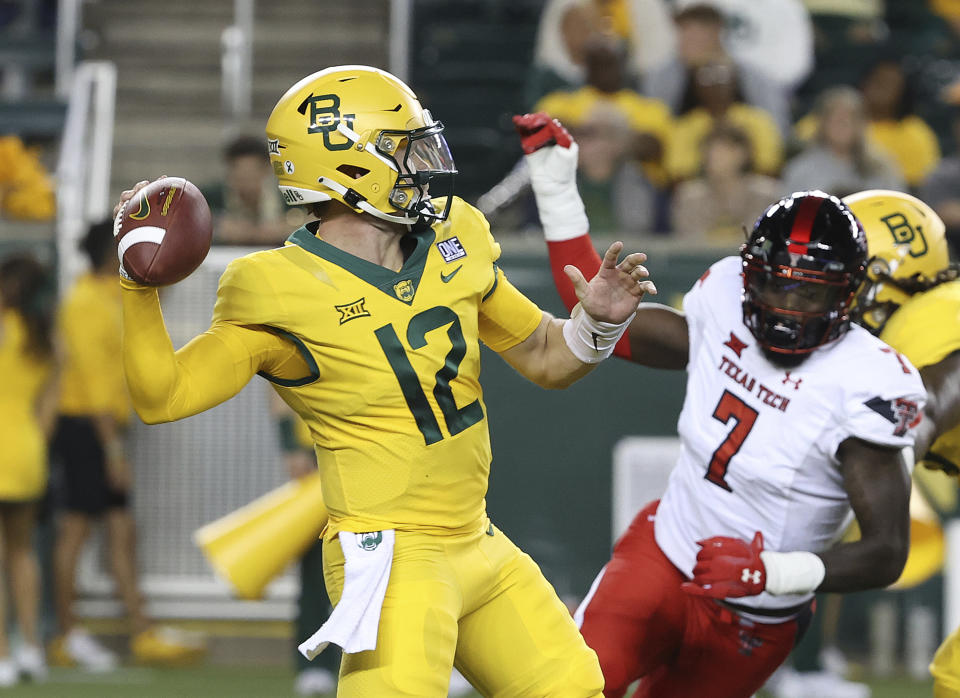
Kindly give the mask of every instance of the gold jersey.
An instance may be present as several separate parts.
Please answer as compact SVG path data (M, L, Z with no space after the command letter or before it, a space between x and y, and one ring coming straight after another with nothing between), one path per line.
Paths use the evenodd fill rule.
M11 310L0 312L0 423L0 495L0 501L32 500L40 497L43 493L47 477L46 454L46 440L36 414L37 402L50 377L53 362L34 357L27 349L27 328L20 315Z
M934 364L960 348L960 280L942 284L912 298L893 313L881 335L881 339L903 354L918 368ZM956 425L938 438L929 451L927 457L960 466L960 425Z
M87 416L107 413L121 423L129 421L131 407L121 362L116 359L122 354L121 335L121 287L115 275L105 276L86 274L78 279L65 298L59 313L58 324L65 352L61 378L59 411L63 414L75 416Z
M481 213L459 199L454 199L448 220L407 236L411 249L401 269L396 272L351 255L317 238L314 225L296 230L283 248L254 253L231 262L221 279L212 322L264 327L297 345L310 372L298 380L264 375L309 427L316 449L325 498L333 528L358 532L389 528L444 531L471 529L484 514L491 451L481 385L479 340L500 352L525 340L543 319L540 309L511 286L496 265L500 252Z

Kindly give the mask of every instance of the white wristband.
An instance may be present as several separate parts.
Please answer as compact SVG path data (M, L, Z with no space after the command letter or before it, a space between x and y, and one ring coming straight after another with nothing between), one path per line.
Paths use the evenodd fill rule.
M617 343L633 320L635 313L622 323L616 324L597 321L585 312L579 302L573 309L571 316L563 325L563 336L570 350L576 358L585 363L592 364L599 363L611 355Z
M558 242L576 238L589 232L589 224L582 201L576 186L576 174L578 147L574 142L570 147L553 146L545 147L525 157L545 239L550 242Z
M764 551L759 554L766 570L766 580L765 591L772 595L805 594L815 591L823 581L825 574L825 565L819 556L810 552L788 552Z

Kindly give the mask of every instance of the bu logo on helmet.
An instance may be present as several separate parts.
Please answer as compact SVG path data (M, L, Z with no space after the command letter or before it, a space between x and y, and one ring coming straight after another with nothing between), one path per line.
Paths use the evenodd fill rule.
M342 142L336 143L331 140L331 133L336 132L341 119L352 129L355 114L340 114L340 97L334 94L327 94L318 96L309 96L300 107L301 114L305 112L309 106L308 134L322 133L325 147L329 150L334 151L349 150L353 144L349 139L344 138Z
M366 551L372 551L376 549L382 541L382 531L376 531L372 532L361 533L357 543L358 547Z
M895 212L881 218L882 222L887 225L896 245L909 245L909 253L911 257L919 257L925 254L929 250L921 226L914 227L903 213Z

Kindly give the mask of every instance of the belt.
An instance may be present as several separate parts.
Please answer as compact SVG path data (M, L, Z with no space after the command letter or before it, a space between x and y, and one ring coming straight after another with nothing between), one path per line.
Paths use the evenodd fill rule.
M721 606L739 614L749 614L760 617L777 618L787 619L795 617L807 609L812 601L807 601L793 606L773 609L757 608L747 606L719 599L715 601Z

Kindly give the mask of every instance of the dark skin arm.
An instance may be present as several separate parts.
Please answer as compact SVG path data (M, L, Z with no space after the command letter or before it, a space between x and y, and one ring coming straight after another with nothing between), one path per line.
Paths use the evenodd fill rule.
M960 351L955 351L937 363L921 368L920 374L927 392L927 401L924 411L924 418L916 429L915 453L919 462L926 454L935 440L941 435L960 423ZM951 469L944 464L933 461L926 461L932 465L941 465L948 474L955 475L960 474L955 468Z
M683 313L670 307L658 304L644 303L638 309L637 313L628 330L632 362L654 368L677 369L684 369L688 363L689 353L689 341L687 321Z
M909 510L910 480L900 450L872 444L853 437L841 443L837 454L841 463L845 489L861 530L861 540L841 544L819 554L826 568L826 575L818 590L825 592L847 592L884 587L896 581L905 566L909 547Z

